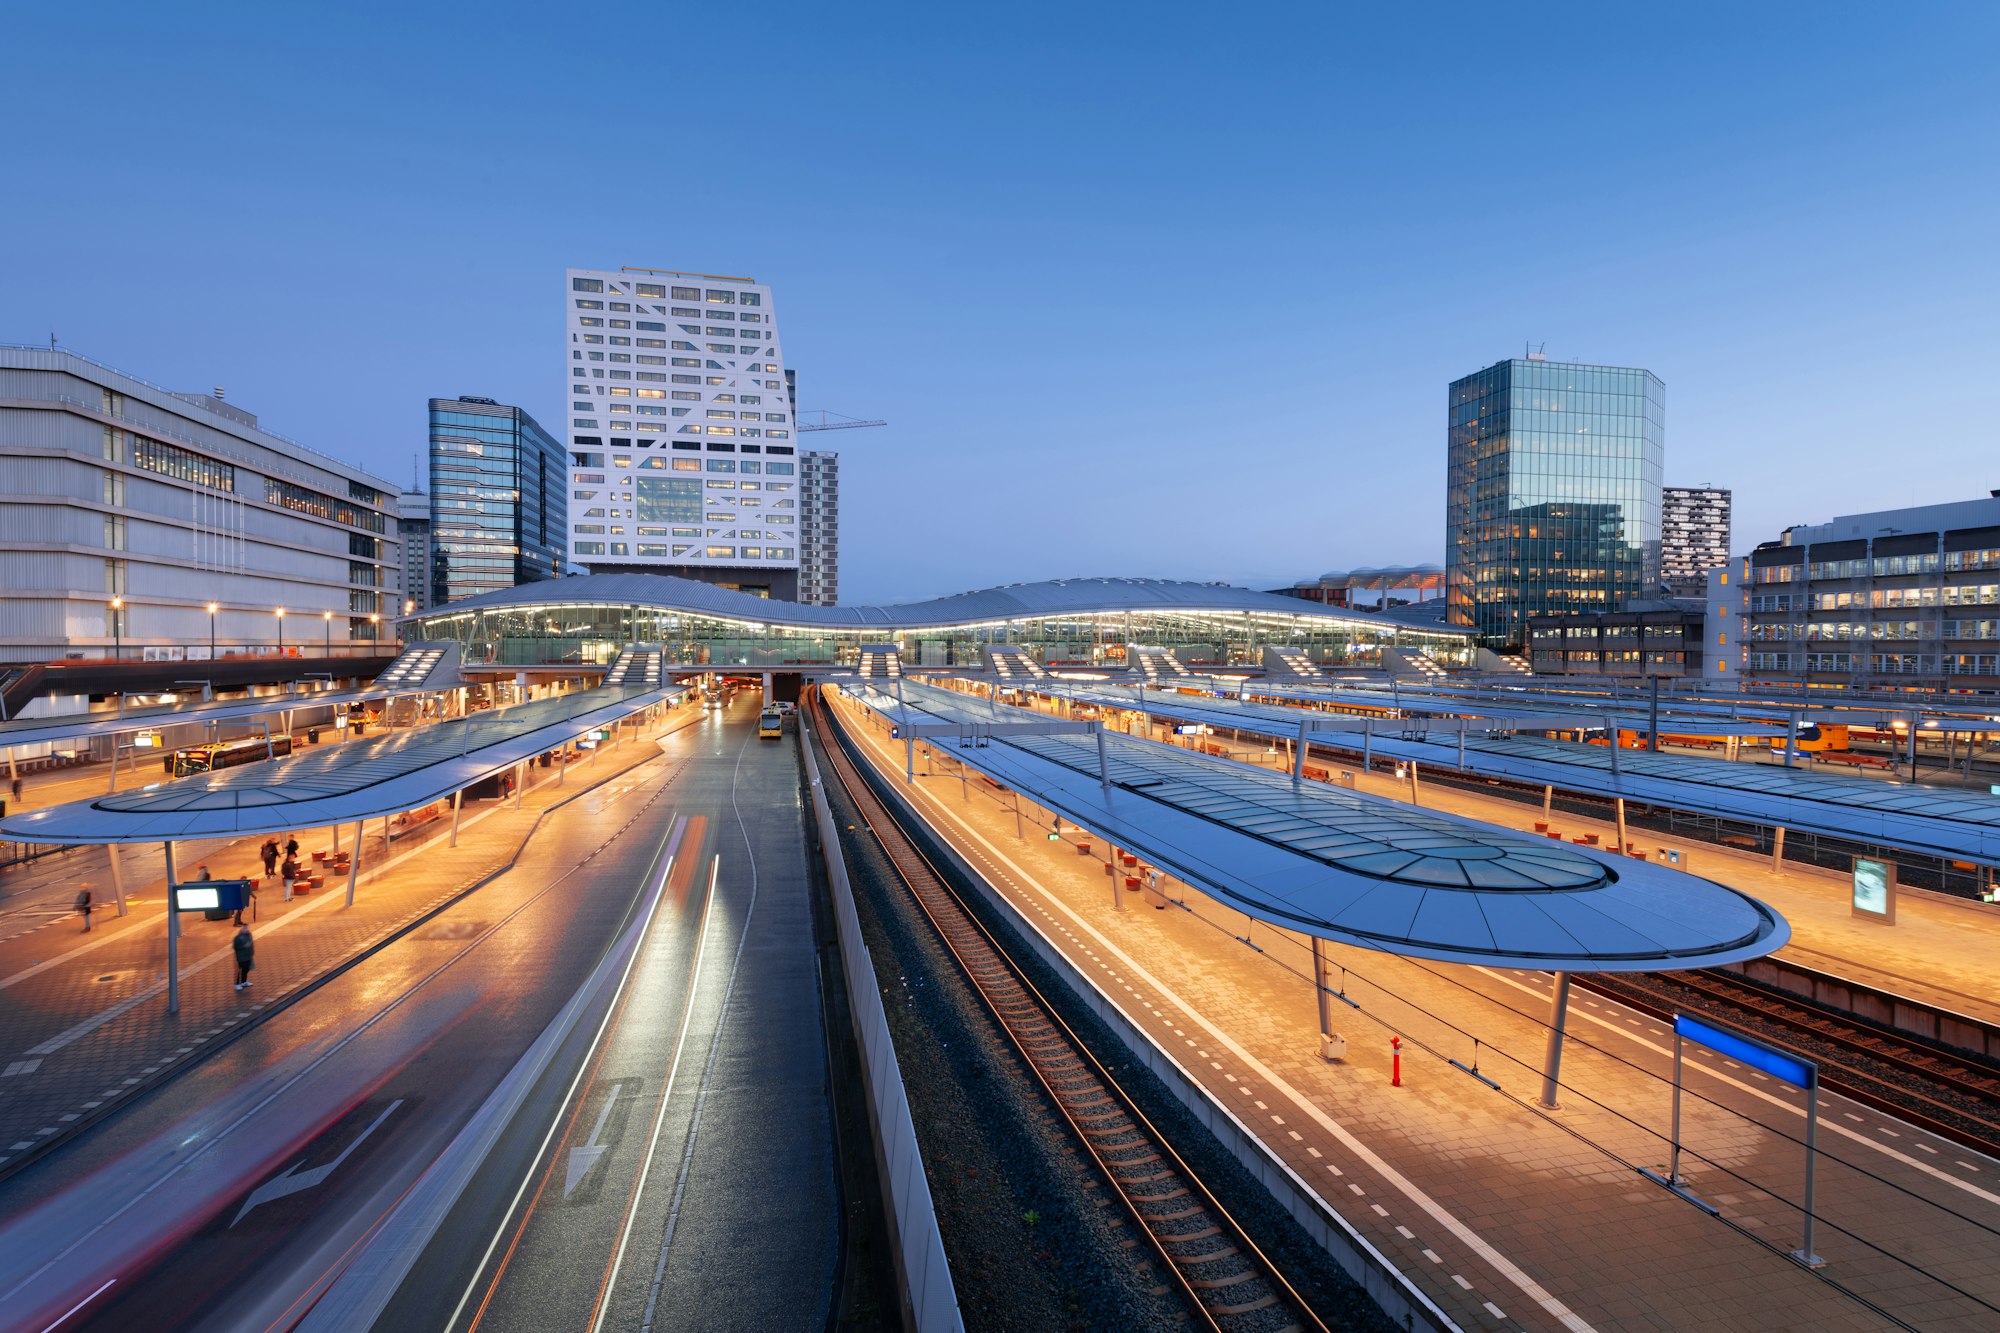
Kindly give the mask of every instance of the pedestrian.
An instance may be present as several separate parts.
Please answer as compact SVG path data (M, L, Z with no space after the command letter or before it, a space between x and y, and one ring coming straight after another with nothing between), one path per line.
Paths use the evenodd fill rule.
M294 835L289 835L283 849L286 860L295 859L299 849L299 845Z
M10 785L11 796L13 803L17 805L21 802L23 786L20 778L16 775L11 778Z
M289 903L293 897L293 887L299 871L299 866L295 859L288 857L284 863L281 871L283 887L283 897L285 902Z
M278 844L274 838L267 838L260 851L265 868L266 877L276 875L279 856Z
M232 940L232 947L238 974L238 980L234 987L238 992L251 986L250 975L254 965L254 942L248 926L241 926Z
M203 864L198 867L197 881L202 882L213 881L213 876L207 865Z
M80 913L83 921L82 932L89 933L92 928L93 895L91 883L85 882L80 885L74 904L74 910Z
M257 895L258 880L253 879L246 882L246 905L252 909L253 920L255 916L255 902ZM236 911L234 917L234 925L243 926L243 908L239 907Z

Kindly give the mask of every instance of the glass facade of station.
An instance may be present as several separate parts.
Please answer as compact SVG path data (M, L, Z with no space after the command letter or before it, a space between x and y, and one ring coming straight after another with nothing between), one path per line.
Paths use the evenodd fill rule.
M1664 387L1649 371L1513 358L1456 381L1449 388L1446 592L1451 623L1474 628L1489 644L1520 645L1529 615L1609 611L1633 599L1653 596L1660 576Z
M909 667L983 666L986 644L1019 645L1047 666L1122 667L1130 643L1173 648L1187 665L1258 665L1265 646L1296 647L1321 666L1375 666L1384 645L1421 651L1447 665L1469 665L1471 649L1468 637L1318 615L1191 609L1072 613L929 627L898 628L886 625L805 627L700 615L658 605L552 604L438 612L416 618L407 633L413 639L458 641L468 665L602 664L627 642L661 642L672 665L726 667L853 666L863 645L894 643Z

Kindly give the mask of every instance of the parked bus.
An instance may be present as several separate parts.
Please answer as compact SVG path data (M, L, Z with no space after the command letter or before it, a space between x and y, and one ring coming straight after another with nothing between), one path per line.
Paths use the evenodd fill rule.
M189 747L176 751L172 757L172 773L177 778L288 755L292 752L293 744L290 735L273 735L268 739L257 737Z
M760 739L767 738L781 738L783 730L783 714L774 709L768 709L760 714L758 735Z

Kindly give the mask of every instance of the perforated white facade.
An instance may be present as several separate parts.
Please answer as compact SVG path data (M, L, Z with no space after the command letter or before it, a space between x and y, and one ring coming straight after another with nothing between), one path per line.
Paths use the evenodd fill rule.
M800 563L800 462L772 293L754 279L628 268L616 270L567 269L565 369L570 457L569 554L572 561L595 570L674 573L792 595Z

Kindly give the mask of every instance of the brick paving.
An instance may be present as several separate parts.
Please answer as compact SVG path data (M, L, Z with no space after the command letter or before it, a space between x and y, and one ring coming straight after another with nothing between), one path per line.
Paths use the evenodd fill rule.
M1548 990L1544 974L1496 973L1328 946L1362 1011L1334 1010L1353 1041L1345 1063L1319 1061L1307 946L1168 881L1189 909L1146 910L1135 892L1114 910L1098 847L1085 859L1070 843L1017 839L1012 809L978 782L968 800L947 758L942 777L918 782L919 800L1028 919L1220 1100L1468 1328L1876 1329L1888 1322L1827 1282L1843 1283L1926 1329L1993 1328L1995 1317L1921 1273L1823 1225L1815 1248L1832 1260L1822 1281L1782 1255L1798 1243L1802 1150L1784 1137L1802 1126L1774 1084L1722 1061L1692 1076L1683 1139L1707 1160L1683 1160L1691 1188L1723 1212L1713 1219L1636 1173L1665 1166L1670 1037L1648 1019L1578 992L1573 997L1562 1112L1535 1110ZM2000 1165L1829 1098L1823 1108L1819 1214L1998 1304ZM1403 1088L1389 1088L1387 1038L1394 1031L1406 1040ZM1475 1065L1505 1090L1496 1093L1446 1062ZM884 766L900 775L902 751L882 748Z
M256 962L251 989L235 991L231 922L182 917L180 1014L167 1014L163 855L158 847L122 850L130 916L115 916L101 847L15 871L6 885L15 922L45 919L36 927L0 939L0 1172L7 1172L186 1066L309 988L516 860L543 816L567 801L617 780L660 755L657 739L700 718L696 710L679 710L649 732L574 763L559 786L557 769L534 769L518 810L513 799L466 804L457 847L449 846L450 814L399 834L393 826L386 861L380 822L371 822L363 839L356 903L345 907L345 876L328 875L322 888L286 904L275 887L260 892L255 923ZM205 857L219 879L249 872L260 837L176 848L176 866L184 880ZM85 935L69 905L79 877L96 883L97 928ZM334 844L330 829L299 832L302 860ZM345 827L342 846L352 852L352 826ZM107 772L90 784L101 792Z

